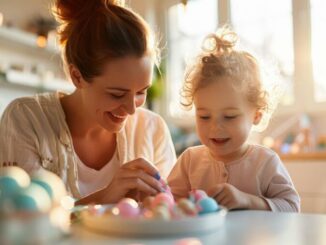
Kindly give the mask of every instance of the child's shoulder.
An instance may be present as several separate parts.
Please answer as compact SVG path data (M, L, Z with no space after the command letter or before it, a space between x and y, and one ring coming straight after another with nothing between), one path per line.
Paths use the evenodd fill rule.
M204 145L195 145L197 146L192 146L187 148L183 153L183 154L187 154L196 155L206 153L207 149L208 148Z
M208 151L207 147L203 145L199 145L195 146L192 146L187 148L180 154L179 158L188 159L188 160L193 159L198 159L203 157L207 155Z
M276 152L269 148L262 145L254 144L250 145L251 149L250 150L250 155L253 155L265 158L271 158L278 157L278 154Z

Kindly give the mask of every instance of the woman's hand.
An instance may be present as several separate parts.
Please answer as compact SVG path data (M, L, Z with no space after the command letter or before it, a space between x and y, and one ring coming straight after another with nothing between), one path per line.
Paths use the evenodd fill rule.
M241 191L232 185L227 183L222 183L224 184L219 184L207 191L208 195L214 198L218 203L220 205L224 206L229 209L253 209L270 210L270 209L267 203L264 199Z
M154 195L162 191L162 187L160 183L154 176L158 174L158 170L146 160L142 158L139 158L124 164L120 168L116 173L110 184L105 188L86 197L76 202L76 205L82 205L92 203L97 203L101 204L108 203L115 203L126 196L131 197L137 199L138 193L142 193L143 196Z
M137 198L130 193L136 193L140 192L146 195L154 195L163 190L161 184L154 176L158 174L158 170L152 165L143 158L139 158L123 165L121 167L117 172L111 182L105 190L105 193L103 197L102 201L106 203L113 203L118 201L127 195L136 199Z

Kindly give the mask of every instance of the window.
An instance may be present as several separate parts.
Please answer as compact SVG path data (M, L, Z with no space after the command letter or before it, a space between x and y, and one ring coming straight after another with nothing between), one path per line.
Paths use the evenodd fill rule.
M182 85L184 73L187 61L192 59L198 52L201 46L201 43L203 39L208 33L213 32L217 29L217 0L192 0L194 1L189 1L186 7L182 4L178 4L170 7L168 17L168 41L169 47L168 78L169 82L168 87L168 113L173 117L181 117L184 112L180 106L180 90Z
M325 13L326 11L326 0L311 0L311 14L312 48L312 58L313 68L314 90L315 102L326 102L326 64L325 60L326 54L326 27L325 29L326 17Z
M173 118L183 118L184 114L179 105L179 93L184 73L185 64L199 48L204 36L208 33L217 29L218 16L222 24L228 22L238 34L240 47L250 52L263 63L263 69L267 70L267 76L271 73L272 77L267 77L267 81L278 81L285 92L281 99L281 103L273 117L290 113L294 114L304 112L311 115L318 115L325 112L326 98L326 29L324 25L326 21L326 0L276 0L272 1L250 0L221 0L217 1L201 0L188 1L188 8L184 12L181 4L171 7L169 11L168 42L169 46L168 75L168 115Z
M231 23L233 28L239 36L240 42L240 46L252 53L263 63L263 69L272 69L266 73L278 73L278 78L285 90L281 103L285 105L290 105L294 103L293 82L294 65L293 44L292 13L292 0L276 0L272 1L250 0L245 1L241 0L231 0L230 4L231 10Z

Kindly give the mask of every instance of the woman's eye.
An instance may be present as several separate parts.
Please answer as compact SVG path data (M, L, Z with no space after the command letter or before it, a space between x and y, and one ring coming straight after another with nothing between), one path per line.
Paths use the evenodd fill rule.
M147 91L141 91L143 92L138 92L137 95L146 95L147 93Z
M119 99L123 97L124 97L125 94L110 94L110 96L112 96L114 98Z
M207 120L211 118L208 116L200 116L199 118L203 120Z

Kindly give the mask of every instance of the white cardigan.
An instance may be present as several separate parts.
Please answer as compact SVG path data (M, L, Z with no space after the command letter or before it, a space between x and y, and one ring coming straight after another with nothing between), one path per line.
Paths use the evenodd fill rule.
M55 173L62 178L73 197L77 198L81 197L78 187L77 156L74 151L73 144L69 129L65 120L65 115L59 99L65 94L57 92L55 93L38 94L32 97L25 97L14 100L6 109L0 121L0 166L16 165L21 167L30 173L42 167L50 171ZM169 131L165 123L161 117L154 113L143 108L138 108L134 114L128 118L124 128L117 135L117 148L118 158L121 164L142 157L155 165L159 170L162 177L166 178L173 166L176 160L175 152Z

